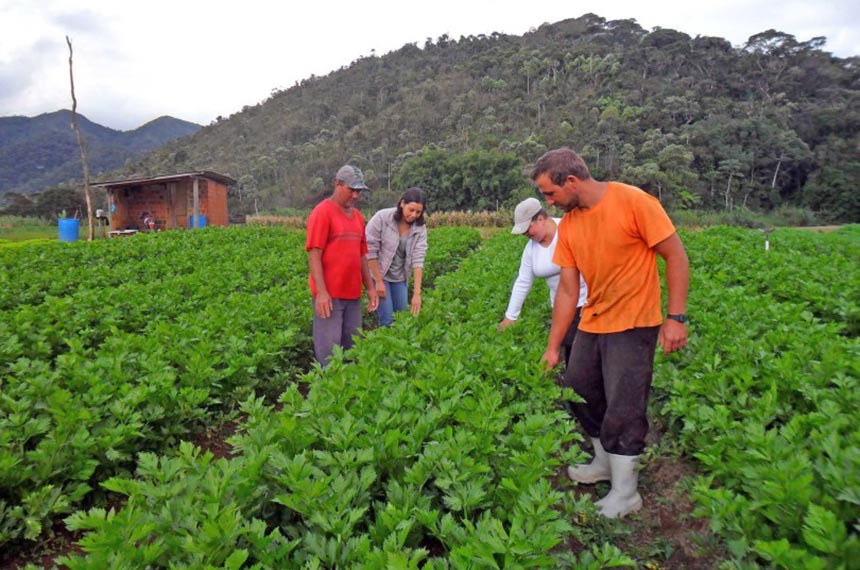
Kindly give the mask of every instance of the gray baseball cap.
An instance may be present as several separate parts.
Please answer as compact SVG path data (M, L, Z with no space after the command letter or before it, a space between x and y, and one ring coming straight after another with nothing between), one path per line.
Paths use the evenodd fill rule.
M541 211L542 207L540 202L535 198L531 197L522 201L516 206L514 214L514 225L511 231L512 234L524 234L528 229L533 217Z
M358 167L350 165L343 165L338 171L334 179L341 181L350 188L356 190L369 190L364 181L362 172Z

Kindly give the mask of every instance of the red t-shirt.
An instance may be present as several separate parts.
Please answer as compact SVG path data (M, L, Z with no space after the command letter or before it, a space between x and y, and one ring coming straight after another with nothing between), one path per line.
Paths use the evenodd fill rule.
M328 292L332 298L347 299L357 299L362 296L361 259L368 251L365 233L365 225L361 213L354 208L348 217L342 208L327 198L313 209L308 220L307 229L306 252L316 247L322 250L323 275ZM308 276L312 295L316 298L317 292L312 276Z

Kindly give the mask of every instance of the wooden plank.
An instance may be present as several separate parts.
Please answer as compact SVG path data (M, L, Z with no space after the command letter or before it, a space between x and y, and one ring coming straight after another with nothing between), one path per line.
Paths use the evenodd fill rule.
M213 181L208 181L208 216L207 223L212 226L227 226L229 222L227 207L227 186Z
M199 228L200 222L199 216L200 216L199 188L199 181L198 177L193 177L193 222L192 227L196 229Z
M168 200L169 228L174 229L178 227L177 219L176 188L177 184L175 182L167 183L168 193Z
M177 227L186 227L190 209L190 202L191 198L189 188L191 184L191 180L184 180L176 184L176 214L179 225Z

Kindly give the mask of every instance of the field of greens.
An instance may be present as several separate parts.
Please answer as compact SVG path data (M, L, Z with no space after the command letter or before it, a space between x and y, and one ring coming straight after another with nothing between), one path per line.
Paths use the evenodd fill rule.
M423 310L418 318L399 313L393 328L371 330L324 371L310 363L311 307L303 233L266 228L232 228L135 236L130 239L0 250L0 548L14 549L46 535L59 523L82 533L78 550L61 561L70 568L486 568L635 566L649 562L613 546L587 497L577 497L559 473L564 464L583 460L581 437L560 403L565 396L540 365L549 315L544 284L536 285L520 323L500 334L498 329L524 242L504 232L482 243L474 228L432 229ZM682 234L692 262L690 346L682 354L658 358L652 403L670 438L699 471L691 485L696 507L725 544L725 567L856 568L860 559L860 410L858 329L860 232L853 226L828 235L778 230L767 253L759 232L724 227ZM241 427L230 440L235 455L219 459L187 442L208 426L241 417Z
M773 248L765 253L760 232L722 228L684 235L693 271L689 308L694 317L689 349L680 357L659 361L655 387L663 415L672 423L684 448L700 462L703 475L693 488L701 514L710 517L711 526L725 537L730 553L739 560L760 560L781 568L860 568L860 344L857 337L860 306L860 233L856 225L828 235L780 229L772 237Z
M132 472L140 452L164 452L223 416L235 415L239 403L252 396L277 396L298 373L308 369L311 359L310 327L312 312L303 232L256 229L181 232L72 245L56 243L0 251L0 546L20 538L37 539L49 523L79 507L103 502L105 491L99 484L109 477ZM442 230L432 235L442 246L428 256L428 263L451 265L481 242L477 230Z

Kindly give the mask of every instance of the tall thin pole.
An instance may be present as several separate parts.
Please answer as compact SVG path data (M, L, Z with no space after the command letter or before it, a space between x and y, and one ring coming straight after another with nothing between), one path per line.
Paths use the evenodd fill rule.
M69 64L71 95L73 104L72 109L72 127L75 131L78 145L80 150L84 176L84 187L87 207L88 223L88 241L94 240L94 231L93 212L90 185L90 177L86 146L76 119L76 110L77 104L74 87L73 68L73 53L72 44L69 37L65 36L69 49Z
M193 208L192 229L200 229L200 215L199 192L199 179L195 176L193 179L193 191L192 200Z

